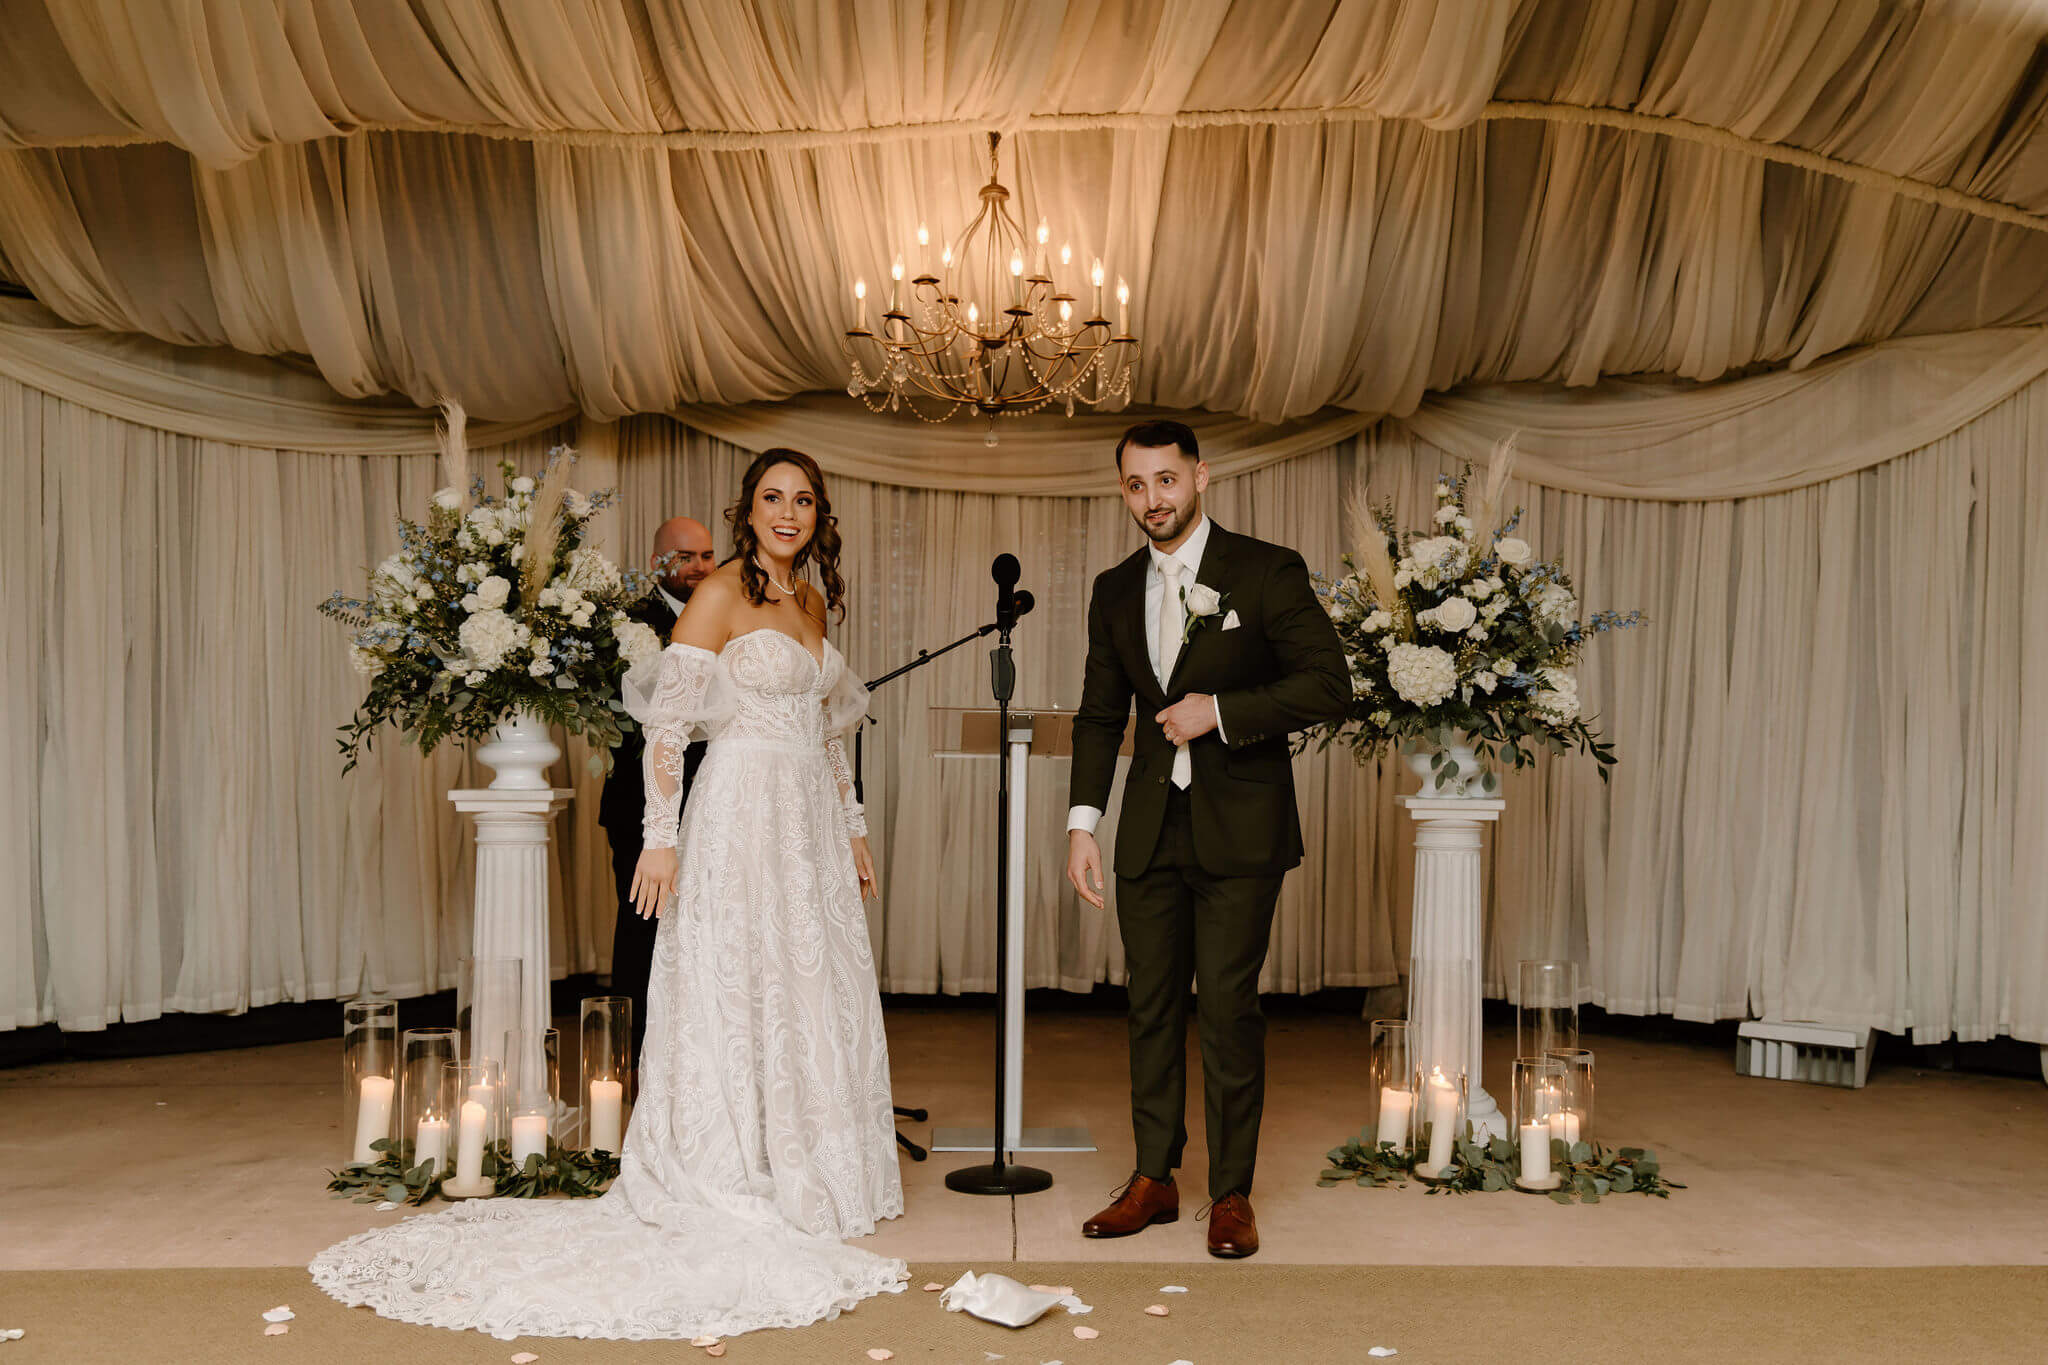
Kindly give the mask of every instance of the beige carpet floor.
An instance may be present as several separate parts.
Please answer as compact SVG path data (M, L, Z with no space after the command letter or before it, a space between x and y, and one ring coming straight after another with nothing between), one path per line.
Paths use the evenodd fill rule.
M1082 1318L1058 1310L1017 1332L944 1311L922 1284L956 1279L961 1264L918 1264L907 1293L877 1298L831 1323L730 1339L724 1359L734 1365L869 1361L869 1349L889 1349L897 1362L1138 1365L1369 1361L1371 1346L1392 1347L1401 1365L1504 1361L1522 1365L1638 1365L1642 1362L1802 1363L1883 1361L1992 1362L2041 1360L2048 1317L2048 1267L1981 1267L1748 1270L1157 1264L1123 1263L1009 1263L994 1267L1028 1282L1070 1284L1095 1310ZM491 1338L398 1324L336 1305L293 1268L34 1271L0 1274L0 1326L25 1328L24 1338L0 1345L0 1365L98 1365L102 1362L333 1365L410 1362L503 1362L530 1350L541 1365L706 1360L686 1344ZM284 1336L265 1337L262 1312L283 1303L298 1314ZM1149 1303L1168 1306L1167 1318L1145 1315ZM1097 1330L1092 1341L1073 1336L1077 1324Z

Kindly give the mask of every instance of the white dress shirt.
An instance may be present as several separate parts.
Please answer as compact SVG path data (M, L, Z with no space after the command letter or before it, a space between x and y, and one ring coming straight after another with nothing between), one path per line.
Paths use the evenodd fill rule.
M1157 631L1151 627L1156 622L1166 586L1160 564L1165 555L1155 544L1150 547L1144 602L1145 635L1148 659L1156 678L1159 670L1159 645ZM1182 565L1190 585L1197 581L1211 526L1204 514L1172 557ZM1070 809L1067 829L1094 833L1103 815L1102 809L1084 805L1076 805ZM1222 738L1221 710L1211 698L1216 715L1216 733Z
M660 596L674 614L678 617L684 612L685 602L673 595L661 584L657 582L656 586Z

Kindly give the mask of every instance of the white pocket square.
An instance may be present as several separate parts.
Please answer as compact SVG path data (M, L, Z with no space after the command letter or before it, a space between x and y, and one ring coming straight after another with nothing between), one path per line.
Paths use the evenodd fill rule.
M1225 617L1221 626L1222 630L1226 631L1238 628L1241 623L1235 610L1231 610Z

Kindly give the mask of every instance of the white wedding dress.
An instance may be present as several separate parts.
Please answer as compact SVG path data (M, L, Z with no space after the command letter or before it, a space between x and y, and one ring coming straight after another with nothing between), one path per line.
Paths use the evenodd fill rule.
M480 1200L361 1234L325 1250L310 1265L315 1284L338 1299L404 1321L494 1334L638 1339L724 1336L827 1319L877 1293L901 1291L905 1264L840 1244L902 1211L886 1050L873 960L848 835L865 830L846 777L840 736L864 715L868 695L828 643L822 663L791 635L765 628L734 637L720 654L677 643L627 676L626 702L647 733L648 843L680 842L680 885L657 930L640 1086L614 1185L598 1200ZM678 811L682 749L693 736L710 738L684 813Z

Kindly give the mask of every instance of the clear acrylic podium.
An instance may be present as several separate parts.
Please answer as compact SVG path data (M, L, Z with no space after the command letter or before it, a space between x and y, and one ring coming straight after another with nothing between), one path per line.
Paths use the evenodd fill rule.
M1006 1038L1004 1076L1004 1150L1024 1152L1085 1152L1097 1150L1086 1126L1023 1127L1022 1083L1025 927L1029 904L1025 898L1025 852L1030 835L1027 820L1027 758L1072 755L1073 711L1011 708L1009 735L999 734L1001 712L995 708L932 707L930 713L932 751L944 759L988 758L1001 754L1010 765L1010 837L1008 865L1004 870L1012 912L1008 918L1004 1018L999 1022ZM934 1127L932 1142L933 1151L986 1151L994 1145L990 1128Z

